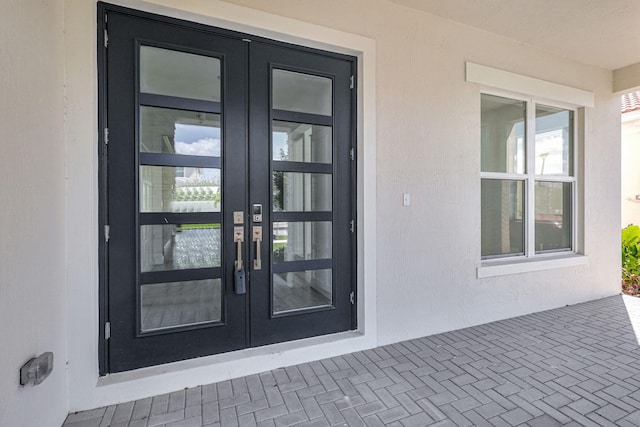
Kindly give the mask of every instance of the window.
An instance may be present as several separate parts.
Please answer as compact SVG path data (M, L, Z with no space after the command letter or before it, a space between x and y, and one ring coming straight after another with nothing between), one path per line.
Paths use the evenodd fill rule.
M481 94L481 255L483 260L510 257L534 258L544 254L575 251L575 199L576 191L574 110L533 101L486 94Z

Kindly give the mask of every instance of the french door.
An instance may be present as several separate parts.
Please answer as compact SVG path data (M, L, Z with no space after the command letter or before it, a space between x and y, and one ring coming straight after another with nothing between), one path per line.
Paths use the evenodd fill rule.
M352 57L289 46L245 35L142 13L100 3L101 73L101 119L104 130L101 152L102 202L102 319L108 327L103 344L102 373L115 372L246 348L355 329L353 264L355 252L352 131L355 61Z

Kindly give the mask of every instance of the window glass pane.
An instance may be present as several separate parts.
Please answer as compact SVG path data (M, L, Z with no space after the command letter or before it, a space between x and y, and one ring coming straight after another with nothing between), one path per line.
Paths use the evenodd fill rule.
M332 175L328 174L319 174L275 171L273 174L273 207L274 211L331 211L332 207Z
M539 105L536 108L535 162L535 173L539 175L554 175L573 176L573 113L572 111Z
M273 225L273 262L298 261L302 260L323 259L328 259L332 257L332 223L329 221L321 221L319 222L275 222Z
M140 169L140 212L219 212L221 198L220 175L220 169L216 168L173 167L161 166L150 166L142 165Z
M140 92L147 93L220 102L220 60L215 58L148 46L140 46Z
M203 280L152 284L140 286L140 301L141 331L145 332L174 327L192 325L221 320L221 279L216 279Z
M482 172L525 173L525 132L526 102L484 94L481 97L481 168Z
M535 187L535 247L536 253L549 251L570 250L572 245L572 183L554 182L536 182Z
M332 80L328 78L295 72L275 69L272 76L273 80L273 108L283 110L323 115L328 116L332 115Z
M281 314L290 311L318 307L327 306L332 304L332 269L322 269L320 270L312 270L274 274L273 277L273 303L272 305L274 314Z
M503 255L518 255L524 253L524 181L481 179L481 257L487 257Z
M165 153L187 155L209 156L220 157L220 115L210 113L176 110L172 109L140 106L140 152Z
M141 250L140 259L142 272L171 270L220 267L220 224L163 224L161 225L142 225L140 231L140 244Z
M280 161L312 162L323 163L332 163L332 128L327 126L313 125L278 121L274 121L272 131L273 160Z

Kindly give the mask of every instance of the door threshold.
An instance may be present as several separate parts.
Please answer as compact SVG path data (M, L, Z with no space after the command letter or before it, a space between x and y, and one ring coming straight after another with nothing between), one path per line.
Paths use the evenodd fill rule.
M349 331L333 334L251 348L175 362L106 375L98 378L97 387L105 387L137 381L148 382L150 386L148 396L159 394L155 382L168 375L184 374L174 380L177 388L192 387L249 375L292 365L309 362L339 355L368 349L376 346L375 340L358 331ZM170 387L166 392L174 390ZM166 384L166 378L161 383Z

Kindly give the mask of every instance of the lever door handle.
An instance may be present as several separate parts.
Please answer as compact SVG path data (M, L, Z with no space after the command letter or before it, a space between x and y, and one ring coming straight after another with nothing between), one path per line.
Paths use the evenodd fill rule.
M262 226L253 226L253 233L252 231L253 240L256 244L256 257L254 260L253 266L254 270L261 270L261 253L262 231Z

